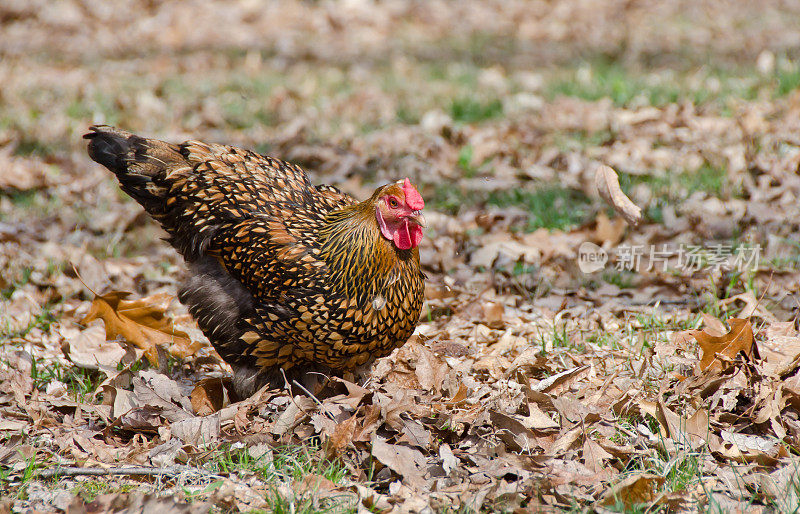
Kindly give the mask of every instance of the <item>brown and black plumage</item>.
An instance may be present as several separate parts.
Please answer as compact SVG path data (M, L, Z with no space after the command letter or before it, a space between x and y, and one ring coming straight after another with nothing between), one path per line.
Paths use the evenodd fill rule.
M359 367L405 343L416 326L423 299L424 285L417 246L422 236L420 211L425 203L409 179L379 187L369 199L360 202L331 186L313 186L301 167L234 147L191 141L176 145L144 138L107 126L94 126L87 135L89 156L115 173L122 188L168 231L170 242L187 261L190 273L179 295L222 358L234 368L234 385L241 395L249 395L266 382L282 383L282 372L296 375L314 371L338 373Z

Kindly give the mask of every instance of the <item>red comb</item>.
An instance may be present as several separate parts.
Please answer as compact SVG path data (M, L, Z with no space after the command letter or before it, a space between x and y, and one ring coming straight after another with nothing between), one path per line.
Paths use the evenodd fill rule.
M404 192L406 205L413 210L420 210L424 208L424 201L417 189L413 185L408 178L406 178L402 187Z

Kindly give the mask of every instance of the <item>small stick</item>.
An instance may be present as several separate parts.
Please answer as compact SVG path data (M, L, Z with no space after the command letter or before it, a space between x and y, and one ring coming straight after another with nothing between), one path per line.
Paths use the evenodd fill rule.
M186 472L205 474L198 469L188 466L170 466L162 468L138 466L124 466L122 467L103 468L91 467L59 467L52 469L47 469L40 472L40 477L45 479L60 476L99 476L120 475L143 476L177 475Z

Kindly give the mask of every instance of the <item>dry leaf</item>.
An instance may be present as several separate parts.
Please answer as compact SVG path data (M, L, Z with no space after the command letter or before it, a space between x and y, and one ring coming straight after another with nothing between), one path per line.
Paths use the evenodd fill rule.
M331 457L338 456L342 454L348 445L352 444L356 429L357 421L357 417L354 415L343 422L337 424L331 437L330 438L330 448L328 452L330 458Z
M656 490L666 479L658 475L646 473L643 473L627 477L615 485L603 495L603 498L599 501L599 505L606 506L617 505L620 501L627 511L637 505L647 504L654 500Z
M14 148L10 145L6 145L0 148L0 191L21 191L46 187L58 181L53 180L57 174L52 170L57 168L48 166L39 158L14 155Z
M528 429L522 421L513 416L492 410L490 413L490 418L493 424L498 429L498 435L508 447L514 451L519 451L528 452L539 447L536 435L532 430Z
M503 321L504 307L501 303L491 302L485 302L482 306L485 324L492 328L502 328L504 324Z
M612 455L596 442L588 437L584 440L583 453L583 457L585 465L596 473L600 473L608 467L605 461L612 459Z
M221 420L218 412L204 417L193 417L184 419L170 423L169 427L172 434L183 442L197 446L211 444L220 437Z
M204 416L220 410L228 403L227 392L220 378L211 378L203 380L196 385L192 391L190 398L192 408L195 414L199 416Z
M101 366L115 367L128 356L128 364L137 360L133 351L129 352L116 341L106 341L106 330L99 323L81 331L75 336L67 338L64 347L65 353L70 360L78 366L87 369L97 369Z
M457 468L459 464L459 459L455 457L450 446L446 443L442 443L439 448L439 455L442 460L442 465L445 472L449 475L452 470Z
M693 330L687 332L695 338L703 353L699 366L700 371L706 371L710 369L720 370L724 367L717 354L727 358L733 360L739 352L743 352L749 357L753 354L754 338L752 328L749 320L745 319L732 318L727 321L731 327L729 332L720 336L713 335L705 331Z
M537 392L550 392L559 385L562 385L574 379L589 368L589 366L580 366L561 372L549 377L546 379L542 380L533 386L532 389Z
M621 218L609 219L605 212L600 212L597 216L596 221L596 225L594 238L597 243L606 248L616 245L621 241L626 229L625 221Z
M601 197L607 201L615 210L619 214L625 219L627 223L633 226L638 225L642 218L641 209L632 202L621 190L617 173L612 168L602 165L596 170L595 181L597 189Z
M89 312L80 323L85 325L96 319L102 319L105 325L107 339L112 340L121 337L144 351L152 366L158 367L159 363L157 347L161 346L174 356L184 358L194 354L202 347L201 343L192 341L188 334L174 327L173 323L166 315L164 311L173 298L163 293L135 300L124 300L130 293L117 291L113 291L102 295L96 295Z
M752 291L746 291L746 292L727 298L721 301L721 304L727 306L737 301L741 301L746 304L738 314L738 317L744 319L748 319L755 315L760 317L769 322L778 322L777 318L764 307L755 296Z
M419 487L424 484L424 476L426 465L426 460L423 454L419 450L402 445L394 445L386 443L383 439L375 435L372 440L372 454L376 459L406 480L413 486Z
M700 312L701 317L706 327L704 330L706 333L712 336L721 336L727 333L728 331L723 322L716 318L705 312Z

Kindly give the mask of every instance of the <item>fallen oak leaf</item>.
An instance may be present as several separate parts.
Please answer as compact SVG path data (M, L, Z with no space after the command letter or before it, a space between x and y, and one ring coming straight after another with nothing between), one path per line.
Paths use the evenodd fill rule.
M656 496L656 490L666 479L658 475L646 473L630 476L622 480L607 491L597 504L601 506L608 506L621 503L627 511L636 505L647 504L654 500Z
M540 381L530 388L534 391L548 393L552 391L555 387L573 379L583 372L589 369L590 365L582 365L563 371Z
M203 416L211 414L218 411L230 402L224 385L221 378L210 378L202 380L196 384L190 395L191 406L195 414L199 416Z
M175 357L184 358L193 355L202 347L201 343L192 341L187 333L176 328L171 320L165 313L168 304L173 300L166 292L135 300L125 300L131 293L118 291L112 291L102 295L96 293L89 312L79 323L85 325L94 320L101 319L105 325L107 341L121 337L130 343L143 350L151 365L157 367L159 363L157 347L162 347Z
M407 446L390 444L376 434L372 437L372 456L386 466L403 478L409 485L415 488L421 488L425 483L424 477L427 464L425 457L419 450Z
M442 411L449 407L457 407L462 405L468 396L469 390L463 383L459 383L459 388L450 400L443 401L432 404L432 408L438 412Z
M586 467L597 473L601 473L608 468L606 462L614 457L609 453L599 444L587 436L584 442L583 449L583 460Z
M641 209L630 200L621 189L617 173L608 166L602 165L598 167L595 176L595 183L599 194L604 199L613 207L615 211L625 219L627 223L633 226L637 226L640 222L642 218Z
M128 364L137 361L141 354L137 355L131 347L126 348L118 342L111 340L107 340L104 328L99 324L95 324L73 335L74 329L70 331L64 329L61 335L65 337L62 346L63 353L77 366L81 368L98 370L100 366L115 367L121 362ZM67 332L67 336L63 332Z
M342 455L347 447L351 444L355 434L357 423L357 416L354 415L343 422L336 425L334 432L331 436L329 442L330 444L326 452L327 456L331 458Z
M736 295L723 300L720 302L723 306L727 306L737 301L741 301L746 304L738 314L740 318L749 318L754 315L762 318L768 322L773 323L778 321L775 316L760 304L760 299L756 298L752 291L747 291L747 292Z
M721 335L712 335L706 331L692 330L686 332L695 338L703 353L699 366L701 372L713 368L717 370L723 370L723 360L733 360L740 351L750 358L753 354L755 344L752 327L748 319L730 318L728 322L731 328L728 333Z

